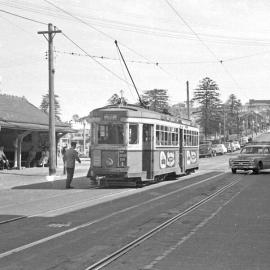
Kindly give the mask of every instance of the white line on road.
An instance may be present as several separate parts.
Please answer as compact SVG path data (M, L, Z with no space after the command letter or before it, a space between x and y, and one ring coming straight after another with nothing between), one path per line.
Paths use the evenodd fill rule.
M142 206L143 205L147 204L166 197L171 196L171 195L184 190L211 180L225 174L223 171L222 173L212 176L201 181L184 187L173 191L164 195L161 195L157 197L141 203L118 211L111 214L95 220L80 225L62 232L58 233L52 235L30 243L5 252L0 254L0 259L22 251L57 238L76 231L90 226L94 224L105 220L116 215L123 213Z

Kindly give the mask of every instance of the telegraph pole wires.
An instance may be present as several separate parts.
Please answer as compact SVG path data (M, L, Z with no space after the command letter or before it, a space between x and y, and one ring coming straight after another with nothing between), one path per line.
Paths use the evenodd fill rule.
M49 82L49 175L52 176L56 174L56 146L55 125L55 106L54 83L54 77L55 71L54 67L53 44L53 39L56 33L60 33L63 31L55 29L57 28L50 23L49 25L48 23L48 31L39 31L38 34L42 34L46 39L48 42L48 60Z

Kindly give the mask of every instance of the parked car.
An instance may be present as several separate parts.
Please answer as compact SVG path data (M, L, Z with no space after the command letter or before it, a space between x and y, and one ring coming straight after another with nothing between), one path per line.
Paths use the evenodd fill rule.
M218 156L218 154L222 155L226 153L227 153L227 149L224 144L213 144L212 147L215 151Z
M216 156L216 151L212 148L212 144L211 143L208 143L204 144L200 144L199 147L199 157L211 157Z
M233 141L232 143L234 146L236 150L240 150L241 148L240 143L237 141Z
M229 165L231 169L232 173L236 173L238 169L239 170L253 170L254 173L257 174L262 170L265 169L270 169L270 142L268 143L256 142L258 143L252 143L248 144L243 148L238 156L229 160Z
M224 144L227 149L227 152L233 152L233 147L231 143L232 142L225 142L225 144Z
M240 145L241 147L245 146L248 142L248 137L246 136L242 137L240 139Z

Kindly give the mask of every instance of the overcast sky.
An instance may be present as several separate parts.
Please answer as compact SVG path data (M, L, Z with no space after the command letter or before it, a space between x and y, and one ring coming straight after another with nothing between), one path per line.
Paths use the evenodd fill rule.
M73 115L86 116L92 109L106 105L108 99L115 93L120 94L120 90L124 90L124 95L130 103L137 101L137 97L122 63L119 60L119 54L114 43L116 39L128 65L139 92L152 89L167 89L171 104L186 101L186 80L190 83L191 97L200 80L207 76L216 81L220 89L223 102L233 93L244 103L251 99L270 99L269 87L270 83L270 1L266 0L116 0L59 0L55 1L27 0L0 0L0 10L23 16L29 21L0 11L0 44L0 88L2 93L24 96L36 106L40 105L42 96L48 91L48 64L46 58L48 44L45 38L36 32L47 30L47 24L51 23L64 32L54 37L55 59L55 92L59 97L63 120L70 120ZM97 56L94 60L89 56Z

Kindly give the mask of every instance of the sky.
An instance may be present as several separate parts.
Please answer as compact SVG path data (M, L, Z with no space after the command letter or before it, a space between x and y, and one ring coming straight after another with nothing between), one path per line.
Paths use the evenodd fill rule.
M219 85L221 101L225 102L232 93L245 104L250 99L270 99L270 92L268 88L270 84L270 1L264 0L102 0L0 0L0 89L1 93L25 97L38 108L44 95L48 92L48 63L46 57L49 42L37 31L47 31L49 22L63 32L54 35L54 62L55 68L54 87L60 103L62 120L69 121L73 115L86 116L91 110L106 105L109 98L116 93L120 95L121 89L130 103L139 101L114 42L116 39L128 66L139 93L153 89L167 89L171 105L186 101L186 81L189 81L191 99L200 81L205 77L209 77Z

